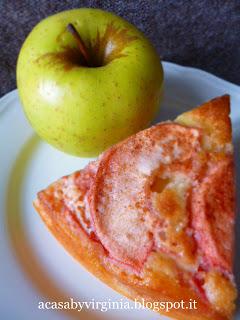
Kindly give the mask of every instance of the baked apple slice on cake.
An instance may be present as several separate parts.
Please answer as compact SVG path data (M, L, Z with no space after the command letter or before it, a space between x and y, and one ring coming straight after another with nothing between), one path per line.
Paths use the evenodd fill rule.
M47 226L54 235L79 262L97 277L114 289L127 297L141 301L158 302L171 302L197 300L196 308L173 308L169 310L160 309L161 313L176 319L213 320L231 319L235 307L236 291L232 270L234 233L234 180L233 149L231 131L229 96L226 95L215 99L179 116L175 121L161 123L142 131L115 145L103 153L96 161L92 162L84 169L58 180L39 193L34 205Z

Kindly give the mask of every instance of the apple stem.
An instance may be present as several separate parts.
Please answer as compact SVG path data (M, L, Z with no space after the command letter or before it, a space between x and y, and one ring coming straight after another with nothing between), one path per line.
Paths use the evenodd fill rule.
M88 53L85 45L80 35L76 29L73 24L72 25L71 23L67 25L67 30L72 34L76 41L78 45L80 51L87 65L89 66L90 64Z

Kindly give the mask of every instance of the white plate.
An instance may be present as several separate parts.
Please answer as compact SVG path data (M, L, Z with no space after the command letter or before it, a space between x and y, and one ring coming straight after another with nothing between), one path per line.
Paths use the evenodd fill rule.
M16 90L3 97L0 101L0 203L1 217L0 226L1 230L0 237L0 319L50 319L67 319L72 316L76 318L76 314L67 314L62 312L38 310L38 302L51 299L64 301L71 297L78 301L110 301L128 301L95 278L74 261L52 236L47 230L32 206L32 201L35 197L37 192L59 177L68 174L85 166L89 160L69 156L60 152L38 139L27 122L22 110ZM156 121L174 119L178 114L214 97L227 93L231 94L233 128L237 168L238 182L239 187L240 169L240 156L239 152L240 130L240 91L239 87L200 70L178 66L171 63L164 62L165 78L165 91L162 106ZM113 310L103 313L93 310L77 313L79 319L106 319L145 320L166 319L151 311L145 310L133 310L129 311ZM238 243L238 256L236 260L236 276L238 284L240 283L240 248ZM240 226L238 222L238 242L240 244ZM240 199L240 188L238 188L238 199ZM240 320L240 312L236 318Z

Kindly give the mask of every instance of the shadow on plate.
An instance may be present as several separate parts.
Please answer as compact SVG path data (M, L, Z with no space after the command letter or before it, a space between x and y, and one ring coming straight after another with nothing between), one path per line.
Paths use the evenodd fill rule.
M23 215L21 211L21 198L22 200L21 190L23 190L22 185L31 156L38 145L39 138L37 136L33 136L23 147L18 157L15 162L15 165L12 170L7 191L7 201L6 220L8 232L14 253L21 267L33 285L41 294L45 301L60 302L69 301L71 297L51 279L47 271L43 267L32 247L25 230ZM73 309L71 310L61 310L71 318L76 319L101 320L106 319L99 314L83 309L79 312ZM72 297L76 301L80 301L76 297Z

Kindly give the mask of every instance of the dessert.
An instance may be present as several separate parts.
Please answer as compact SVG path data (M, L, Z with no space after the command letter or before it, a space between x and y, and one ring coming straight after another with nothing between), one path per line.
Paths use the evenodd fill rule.
M174 121L164 122L142 131L113 146L82 170L60 179L39 193L34 205L51 232L78 261L97 277L117 291L130 298L152 302L159 301L188 301L192 299L197 301L197 309L182 309L160 310L161 313L176 319L209 320L224 320L231 319L235 307L236 291L232 269L233 257L235 208L234 193L234 169L229 96L225 95L210 101L177 117Z

